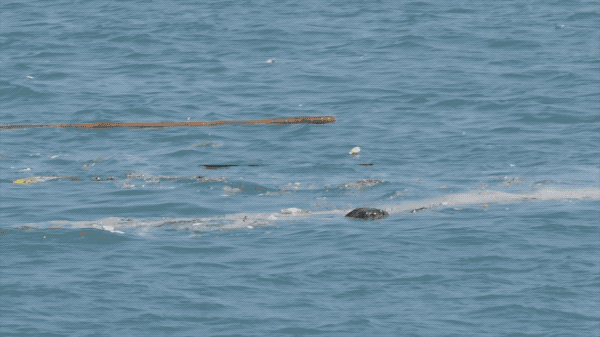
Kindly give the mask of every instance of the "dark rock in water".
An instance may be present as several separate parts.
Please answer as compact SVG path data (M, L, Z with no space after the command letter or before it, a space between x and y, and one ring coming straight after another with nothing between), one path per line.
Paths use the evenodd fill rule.
M363 220L376 220L383 219L389 215L386 211L373 208L356 208L344 216L346 217L353 218Z

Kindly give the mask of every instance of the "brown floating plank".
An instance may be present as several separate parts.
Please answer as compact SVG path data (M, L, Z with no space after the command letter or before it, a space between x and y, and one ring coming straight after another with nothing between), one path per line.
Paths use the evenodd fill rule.
M234 125L245 125L268 124L282 125L289 124L324 124L333 123L337 120L335 116L307 116L305 117L290 117L266 119L244 120L199 121L195 122L190 121L184 122L147 122L135 123L133 122L119 123L104 122L96 123L60 124L43 124L13 125L0 125L0 129L14 129L37 128L62 128L85 129L100 129L123 128L137 129L148 128L188 127L202 127L211 126Z

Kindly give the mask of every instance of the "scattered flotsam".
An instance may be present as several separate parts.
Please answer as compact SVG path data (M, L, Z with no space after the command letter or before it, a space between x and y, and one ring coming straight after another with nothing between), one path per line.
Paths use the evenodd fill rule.
M504 187L509 186L515 184L519 184L523 183L523 179L519 177L510 178L506 176L505 176L502 184L499 184L499 186L503 186Z
M95 165L95 163L91 163L89 164L85 164L82 166L82 170L86 170L86 169Z
M29 75L24 76L28 79L32 79L35 78Z
M289 214L293 215L300 214L302 212L301 209L297 208L290 208L286 209L283 209L279 212L282 214Z
M124 232L116 230L115 231L115 227L110 225L104 225L103 224L102 229L113 233L117 233L124 234Z
M236 187L233 187L225 185L224 187L223 185L223 191L226 193L225 196L230 196L234 194L242 192L241 191L241 189Z
M176 181L183 180L187 181L206 182L228 182L225 176L219 177L205 177L200 175L192 177L177 177L157 175L152 175L141 173L137 173L125 172L126 178L131 179L142 179L150 183L157 181L163 181L161 180L170 181Z
M274 63L275 62L275 58L271 58L267 60L266 63Z
M383 180L371 179L363 179L353 182L348 182L343 185L339 186L339 190L345 190L349 189L364 190L365 188L373 186L384 182Z
M356 146L352 148L349 152L349 154L354 155L358 155L360 153L361 149L361 147L360 146Z

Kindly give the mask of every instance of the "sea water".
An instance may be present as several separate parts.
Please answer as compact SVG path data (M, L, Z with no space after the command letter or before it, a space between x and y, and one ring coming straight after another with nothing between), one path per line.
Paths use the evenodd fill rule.
M4 1L0 6L0 124L202 121L333 115L337 123L324 125L234 125L217 127L148 129L0 129L0 335L34 335L83 335L272 336L281 335L364 336L451 335L596 336L600 334L600 53L600 3L596 1L454 1L434 2L378 1L29 1ZM387 210L389 217L374 222L344 218L356 206ZM200 165L240 165L210 170ZM348 153L355 145L362 149L356 157Z

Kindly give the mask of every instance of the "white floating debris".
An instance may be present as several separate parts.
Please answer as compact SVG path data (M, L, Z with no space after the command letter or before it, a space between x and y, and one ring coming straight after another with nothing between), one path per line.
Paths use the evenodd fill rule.
M32 79L35 78L29 75L24 76L28 79Z
M255 227L248 225L250 226L247 226L248 229L252 229Z
M268 63L274 63L275 59L273 58L269 59L265 62Z
M121 184L121 188L124 189L130 189L135 188L135 185L125 182L126 183Z
M277 219L273 214L269 216L268 219L271 220L277 220Z
M353 155L354 154L359 154L361 150L360 146L357 146L353 148L349 151L349 154Z
M115 230L114 226L108 225L103 225L102 228L104 230L115 233L119 233L123 234L124 232L116 230Z
M516 166L514 164L510 164L511 168L512 167Z
M53 155L52 157L51 155L51 159L54 159L60 156L58 155Z
M300 213L301 211L301 209L295 208L290 208L286 209L282 209L281 211L281 214L290 214L294 215Z

